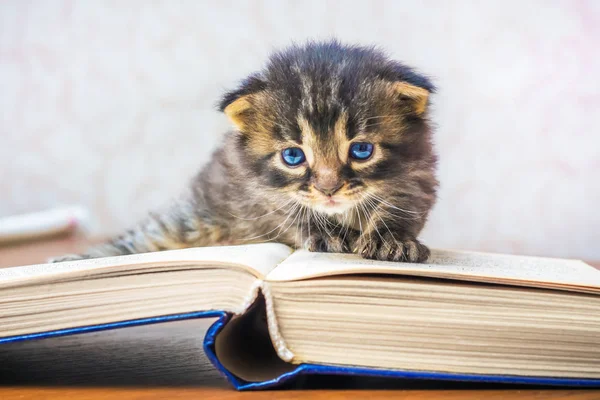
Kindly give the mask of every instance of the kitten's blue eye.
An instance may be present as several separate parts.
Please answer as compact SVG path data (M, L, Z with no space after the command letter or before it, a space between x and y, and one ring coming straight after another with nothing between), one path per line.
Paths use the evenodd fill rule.
M290 166L296 166L304 162L306 158L303 152L300 148L287 148L282 151L282 157L285 163Z
M355 159L360 160L366 160L372 155L374 146L370 143L366 143L353 143L350 148L350 156Z

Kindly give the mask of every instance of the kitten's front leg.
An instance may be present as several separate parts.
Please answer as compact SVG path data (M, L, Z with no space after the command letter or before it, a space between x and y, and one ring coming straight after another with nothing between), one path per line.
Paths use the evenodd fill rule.
M365 258L386 261L410 262L419 263L425 262L429 258L430 250L417 239L411 236L406 236L401 233L389 232L384 232L379 236L375 233L376 237L362 237L358 249L358 254Z
M307 241L302 245L310 251L316 252L339 253L348 253L352 252L352 246L356 241L359 236L359 232L347 226L333 223L324 216L322 219L311 221Z
M420 231L423 223L403 223L392 220L386 220L378 219L376 223L366 228L356 243L356 252L364 258L385 261L407 262L420 263L424 262L430 257L430 251L428 247L423 244L417 239L417 235Z

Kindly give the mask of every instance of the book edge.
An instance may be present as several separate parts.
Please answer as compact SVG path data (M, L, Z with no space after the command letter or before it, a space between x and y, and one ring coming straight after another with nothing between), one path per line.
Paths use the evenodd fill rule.
M304 363L297 366L294 370L280 375L273 379L259 382L247 382L238 378L226 369L220 362L216 355L215 348L215 339L232 317L231 313L223 311L211 310L148 318L105 324L9 337L0 338L0 344L93 332L160 323L200 318L218 318L207 330L203 343L203 347L207 357L220 374L238 391L244 391L261 390L279 387L291 382L303 375L333 375L375 377L398 379L410 379L440 381L452 381L482 383L496 383L558 386L567 387L585 387L589 388L600 387L600 380L592 379L562 378L531 377L500 375L457 374L453 373L378 369L353 366L338 366Z
M441 279L441 280L491 284L503 286L516 286L535 289L544 289L591 294L600 294L600 286L592 285L575 285L554 280L528 280L512 278L497 277L480 274L441 273L437 271L412 270L400 268L392 273L388 268L374 266L368 270L363 268L353 267L336 270L330 270L308 273L298 276L281 277L276 274L277 266L263 279L269 283L304 281L317 279L369 274L380 274L391 277L400 277L404 276ZM523 256L499 253L491 253L468 251L433 249L437 251L447 251L458 254L470 254L489 255L519 259L556 260L580 264L592 270L599 270L592 265L579 259ZM284 264L293 256L299 253L297 249L278 265ZM331 257L335 257L336 253L326 253ZM339 256L350 256L344 253ZM410 266L413 263L406 263ZM297 261L293 259L292 263Z
M236 269L246 272L258 279L264 280L268 274L293 254L295 250L286 245L275 243L257 243L259 244L243 245L194 247L179 249L158 251L76 260L72 260L55 263L48 262L33 264L17 265L0 268L0 285L34 284L40 281L44 282L59 277L84 276L92 272L138 266L162 266L166 267L174 265L206 265L211 264L217 267ZM273 267L265 274L250 263L243 263L238 260L218 260L219 256L212 258L198 257L199 253L207 252L211 249L217 249L222 253L230 249L256 248L259 246L265 248L274 246L281 248L279 250L287 249L287 255L272 263ZM263 252L261 249L261 253L275 255L275 251L269 250Z
M554 378L504 375L462 374L438 372L399 370L389 370L347 366L338 366L306 363L299 364L297 368L272 380L252 383L246 382L238 382L237 390L242 391L262 390L279 387L292 382L300 376L315 375L328 375L383 378L397 379L457 382L480 383L536 385L559 387L571 387L600 388L600 379Z

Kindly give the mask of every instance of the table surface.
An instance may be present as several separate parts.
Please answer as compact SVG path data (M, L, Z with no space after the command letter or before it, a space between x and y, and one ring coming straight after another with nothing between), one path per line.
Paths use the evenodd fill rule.
M314 378L288 390L240 393L235 391L209 367L205 369L195 366L194 380L186 380L185 371L190 369L190 361L185 365L170 365L168 369L149 369L139 373L143 361L134 360L137 375L128 381L119 369L117 379L103 381L96 379L99 374L93 374L92 365L101 364L102 358L95 354L90 366L83 361L72 361L87 373L83 381L69 378L61 368L63 364L69 364L69 357L73 357L73 342L60 350L60 356L50 350L47 340L38 342L46 342L44 350L19 349L19 358L23 357L24 350L28 350L28 354L35 354L39 372L21 371L30 381L11 378L19 375L19 368L9 365L11 377L0 379L0 399L61 399L73 397L91 399L117 398L122 399L157 399L161 398L180 399L191 398L200 399L261 399L265 398L280 399L332 399L363 398L376 399L392 397L399 399L503 399L507 398L524 399L600 399L600 390L554 390L542 388L512 387L497 385L478 386L456 383L403 383L373 380L359 382L345 378L339 380ZM77 238L62 238L53 240L0 247L0 267L40 263L50 256L80 251L88 245L85 241ZM104 337L105 342L123 346L126 341L116 332ZM177 326L172 324L170 334L176 334ZM124 351L126 362L133 362ZM0 369L0 377L7 372ZM106 368L114 368L114 364L109 364ZM600 268L600 262L592 264ZM174 371L170 377L167 371ZM195 363L204 363L196 359ZM183 342L186 347L190 344ZM56 361L57 357L63 361Z

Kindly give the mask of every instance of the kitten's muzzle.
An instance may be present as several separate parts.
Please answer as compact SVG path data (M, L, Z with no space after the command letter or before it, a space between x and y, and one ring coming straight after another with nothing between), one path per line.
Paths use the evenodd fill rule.
M342 182L337 181L333 181L327 182L329 181L321 182L318 181L314 183L314 185L315 189L327 196L331 196L337 192L338 190L342 188L343 184Z

